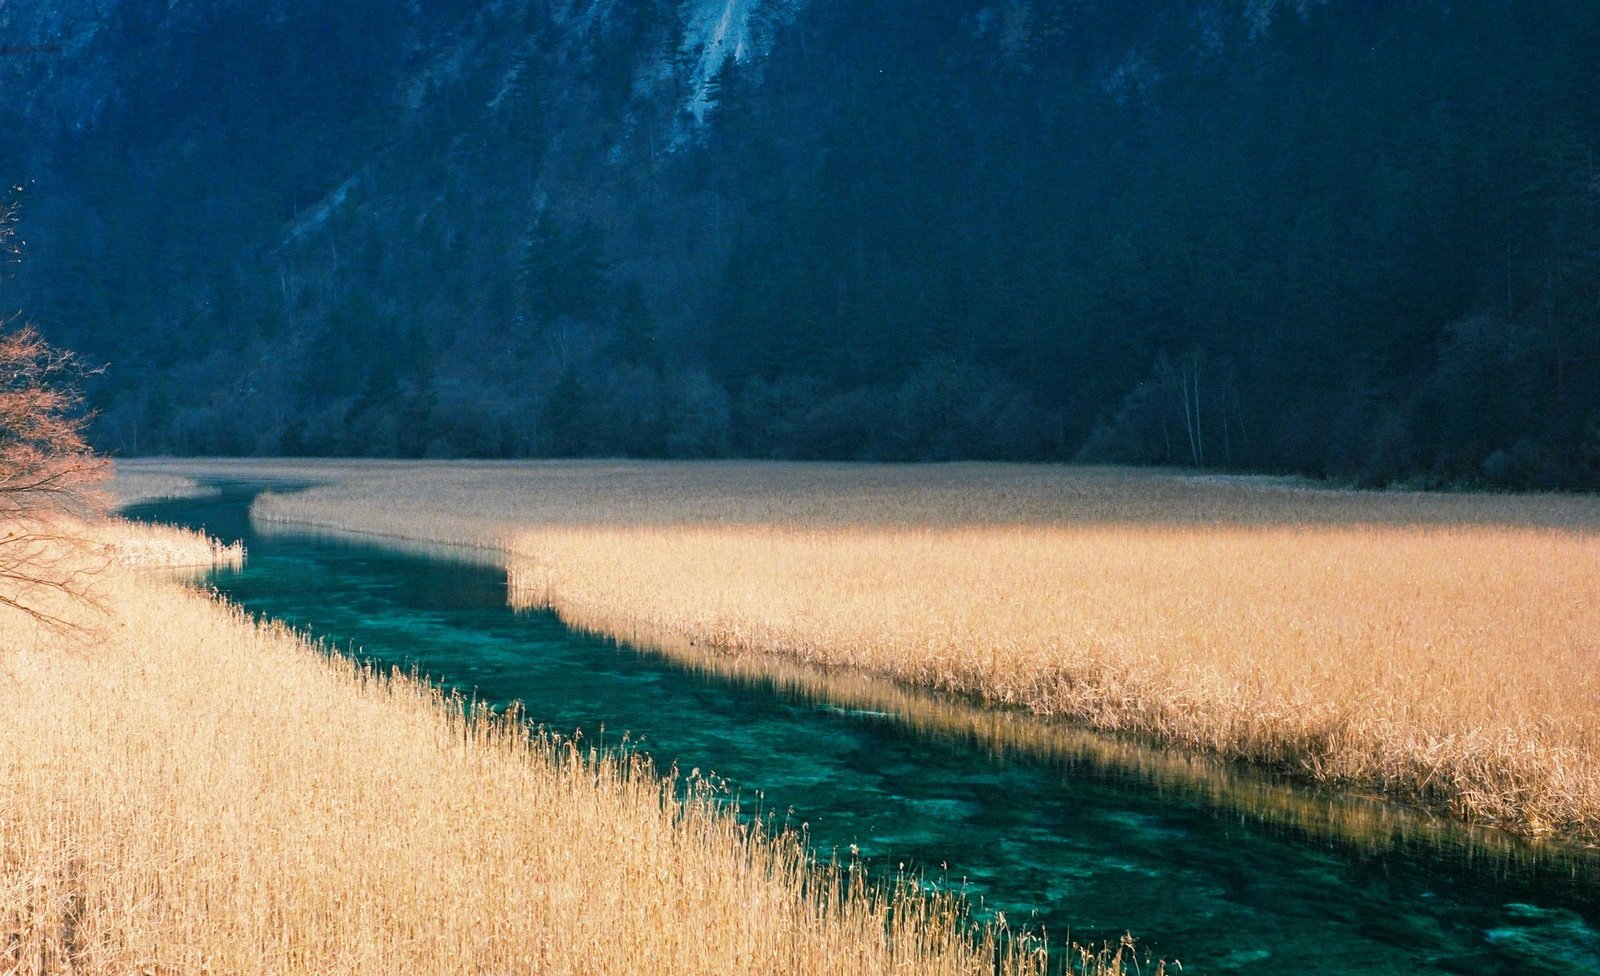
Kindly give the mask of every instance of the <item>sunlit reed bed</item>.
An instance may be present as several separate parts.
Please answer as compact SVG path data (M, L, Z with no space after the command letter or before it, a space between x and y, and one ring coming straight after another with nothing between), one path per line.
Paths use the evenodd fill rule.
M215 494L215 489L201 484L191 477L184 475L154 471L135 471L124 468L117 468L113 479L107 484L106 489L110 499L115 505L124 506L140 502L166 498L194 498Z
M1587 497L1360 493L1322 490L1297 481L1006 465L907 466L594 463L326 466L327 487L258 501L260 518L433 541L504 547L517 602L552 608L575 625L622 638L651 633L728 654L774 654L885 677L1222 757L1271 766L1312 781L1371 788L1529 834L1600 835L1600 645L1600 504Z
M970 928L957 901L904 885L892 897L867 888L849 867L815 866L793 835L765 836L702 796L680 802L674 784L637 765L532 733L515 719L468 707L413 678L374 673L205 596L112 563L96 579L97 608L54 606L54 612L92 614L98 639L0 619L0 623L0 972L13 973L683 973L982 973L1038 971L1045 960L1027 939L996 945L996 930ZM1114 971L1128 957L1111 952L1101 962Z
M1600 823L1596 650L1600 632L1600 547L1593 538L1522 529L1169 528L1096 526L936 530L706 528L526 530L517 536L511 566L513 600L553 608L577 626L616 635L651 629L731 654L777 652L808 663L876 672L912 684L1293 772L1314 781L1368 786L1441 803L1468 819L1500 822L1525 831L1593 834Z
M221 567L238 568L244 564L245 553L243 545L237 541L225 543L201 533L169 526L156 526L121 520L110 521L83 527L82 532L89 545L88 552L91 556L124 568L167 570L210 570ZM97 570L96 558L88 559L88 569Z

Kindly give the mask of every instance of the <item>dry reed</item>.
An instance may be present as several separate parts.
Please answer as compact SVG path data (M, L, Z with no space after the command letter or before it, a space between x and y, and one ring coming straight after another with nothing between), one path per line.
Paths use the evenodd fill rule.
M168 526L156 526L117 519L75 529L89 542L90 564L92 569L96 558L122 567L135 569L182 570L209 570L220 567L241 568L246 554L240 542L224 543L199 532Z
M812 664L870 670L906 682L1286 770L1317 781L1361 785L1447 803L1460 815L1528 830L1593 834L1600 825L1600 713L1596 712L1600 634L1600 546L1592 538L1510 529L1216 529L1095 526L940 530L780 530L756 528L544 529L519 533L510 571L514 598L525 605L550 606L575 625L612 634L658 631L732 653L782 653Z
M125 506L152 500L206 496L214 491L201 485L192 477L177 474L131 469L124 464L113 468L114 475L106 487L108 496L115 506Z
M259 501L262 518L427 540L504 547L518 601L553 608L574 624L623 638L658 635L731 653L776 653L831 667L845 667L1291 772L1312 780L1373 788L1526 833L1600 837L1600 535L1600 504L1585 497L1351 493L1280 480L989 465L911 468L831 465L569 463L327 466L319 474L328 487Z
M542 738L510 718L463 706L413 677L377 674L312 647L280 626L262 623L203 595L113 564L102 572L96 594L110 621L100 642L86 650L65 633L0 624L0 833L0 973L724 973L728 972L977 973L1035 971L1044 960L1023 941L1001 950L992 929L969 933L958 902L903 887L891 901L846 867L814 867L794 836L764 836L705 798L679 801L672 781L575 744ZM1104 971L1120 970L1124 960L1107 953Z

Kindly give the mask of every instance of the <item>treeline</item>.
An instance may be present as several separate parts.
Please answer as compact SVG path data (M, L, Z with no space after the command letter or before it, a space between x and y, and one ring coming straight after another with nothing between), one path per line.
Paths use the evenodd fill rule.
M1600 487L1600 102L1590 90L1600 55L1600 7L1578 0L1380 4L1349 0L1303 3L813 0L794 21L762 21L772 54L720 72L707 125L691 122L682 9L668 0L641 0L582 23L536 2L491 8L445 1L411 6L345 4L312 27L277 4L144 14L110 32L124 86L92 125L54 131L56 197L39 188L28 306L112 368L101 383L100 441L121 452L260 453L1095 460L1293 471L1369 483ZM274 44L250 49L242 19L265 18ZM235 39L194 60L216 33Z
M737 84L706 161L727 185L749 188L709 349L730 385L807 381L835 390L845 418L832 450L895 455L872 430L897 430L910 455L975 454L963 431L980 431L1004 454L1304 471L1365 481L1600 486L1600 101L1585 92L1600 55L1600 12L1579 3L1316 4L1304 18L1284 4L1264 37L1259 24L1176 4L1020 5L940 26L906 5L879 1L838 13L820 46L846 65L813 66L814 83L775 80L808 72L803 46L790 43L748 84ZM954 392L942 443L900 426L909 381ZM814 143L779 118L827 119Z

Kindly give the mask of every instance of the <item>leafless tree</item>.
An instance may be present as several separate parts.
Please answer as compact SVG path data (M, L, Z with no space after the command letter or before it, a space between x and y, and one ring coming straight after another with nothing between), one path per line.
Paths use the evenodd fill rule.
M105 501L98 489L109 473L109 461L94 454L83 433L90 417L82 410L82 396L77 383L88 371L76 355L50 345L33 326L13 318L0 323L0 605L19 609L41 622L58 627L69 626L64 619L43 608L37 599L45 590L82 596L87 571L78 551L81 545L66 523L104 512ZM0 210L0 253L15 254L15 204Z

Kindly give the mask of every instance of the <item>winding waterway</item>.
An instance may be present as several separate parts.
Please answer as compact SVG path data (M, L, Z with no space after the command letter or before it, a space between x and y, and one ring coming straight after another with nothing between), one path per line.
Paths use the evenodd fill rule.
M1459 974L1600 973L1600 882L1582 863L1486 854L1469 844L1357 844L1273 821L1112 761L1045 761L964 736L919 732L879 710L757 681L726 677L573 632L549 614L516 613L506 607L504 574L493 567L305 535L255 532L247 515L252 490L232 485L219 496L134 506L132 517L196 527L249 546L246 568L209 577L225 597L256 613L284 620L342 649L387 665L411 666L493 702L522 701L529 718L562 733L577 730L647 751L659 765L716 774L745 801L805 827L818 851L857 849L873 869L892 874L902 863L954 884L1015 924L1047 927L1053 942L1115 940L1130 930L1153 955L1182 963L1182 973L1453 973ZM1336 801L1301 796L1292 802L1341 814Z

